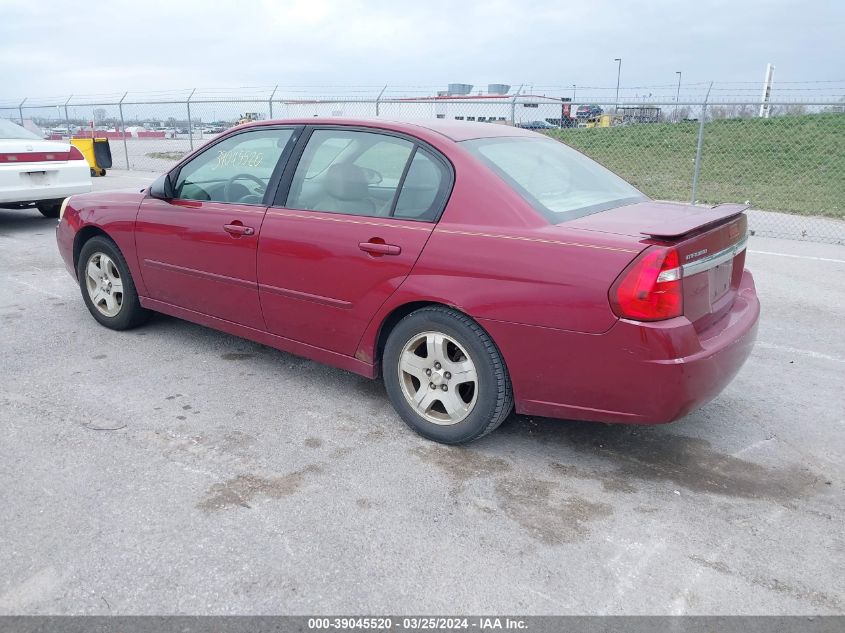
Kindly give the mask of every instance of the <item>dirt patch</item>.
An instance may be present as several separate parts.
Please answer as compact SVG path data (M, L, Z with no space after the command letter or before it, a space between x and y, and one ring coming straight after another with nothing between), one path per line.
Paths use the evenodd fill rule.
M554 545L581 540L589 534L589 523L608 516L613 512L610 505L591 501L576 495L561 494L559 482L538 479L512 474L512 464L503 458L486 455L470 449L435 445L411 449L412 453L424 461L437 466L451 478L455 485L450 494L453 498L460 499L465 484L472 478L492 478L496 497L495 503L488 503L477 509L489 514L501 512L524 528L530 536L546 544Z
M801 464L786 464L776 467L769 467L714 450L706 440L661 432L656 429L635 429L619 426L546 421L538 423L530 419L521 419L508 426L507 433L529 433L544 442L559 444L562 449L602 460L593 467L581 467L565 472L569 466L552 461L551 466L573 477L597 479L608 491L616 488L626 492L633 481L663 481L691 491L743 498L761 498L781 502L802 496L813 489L822 487L826 479Z
M638 489L627 480L614 473L583 472L574 466L551 461L550 466L555 473L565 477L569 477L584 480L594 480L599 481L606 492L613 492L634 493Z
M608 517L612 514L612 508L609 504L590 501L577 495L560 495L558 485L554 482L532 479L505 478L497 482L495 489L499 500L499 507L510 518L518 523L534 538L546 544L555 545L581 540L589 534L589 522Z
M512 468L509 462L499 457L489 456L474 450L458 447L449 447L438 445L411 448L410 452L425 462L435 465L442 469L457 485L461 486L468 480L475 477L491 476L509 472Z
M319 438L313 437L309 437L304 440L304 445L309 448L315 448L313 449L319 448L323 445L323 441Z
M266 478L251 474L239 475L225 482L213 485L207 493L205 498L197 504L197 507L207 512L222 510L234 506L250 508L250 503L254 498L262 496L274 499L279 499L292 495L300 489L305 482L308 476L322 472L321 468L316 465L310 465L302 469L282 476Z

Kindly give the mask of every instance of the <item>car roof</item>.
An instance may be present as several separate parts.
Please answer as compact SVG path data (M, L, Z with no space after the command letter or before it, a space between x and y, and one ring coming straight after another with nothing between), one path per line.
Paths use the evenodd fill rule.
M536 137L537 133L507 124L500 123L472 122L442 119L396 120L384 118L359 118L316 117L307 119L291 119L262 121L246 123L241 127L251 127L277 124L311 125L325 125L359 127L370 127L420 136L421 130L435 133L457 142L481 138L525 136Z

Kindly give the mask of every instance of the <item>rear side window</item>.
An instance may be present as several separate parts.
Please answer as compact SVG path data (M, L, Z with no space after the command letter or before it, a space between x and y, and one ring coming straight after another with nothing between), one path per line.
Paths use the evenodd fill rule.
M374 217L391 217L423 221L436 221L446 199L451 181L451 174L444 162L426 149L405 138L386 134L348 129L317 129L310 136L295 170L284 206L288 208Z
M414 148L414 144L404 139L375 133L338 129L313 131L308 141L293 177L285 206L289 208L367 216L389 216L402 175Z
M562 143L554 140L513 137L495 137L462 142L466 148L501 177L539 212L552 222L557 223L647 199L645 195L618 176L591 159Z
M40 137L26 129L6 119L0 119L0 139L10 139L41 140Z

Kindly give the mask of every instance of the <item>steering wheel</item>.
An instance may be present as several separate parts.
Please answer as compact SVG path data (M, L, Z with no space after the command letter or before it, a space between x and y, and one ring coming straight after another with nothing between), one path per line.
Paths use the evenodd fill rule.
M228 180L224 186L223 195L225 200L229 202L238 202L231 199L231 190L232 186L236 181L245 179L253 181L258 184L260 188L259 190L262 194L266 185L264 181L254 175L246 173L241 173L235 175Z

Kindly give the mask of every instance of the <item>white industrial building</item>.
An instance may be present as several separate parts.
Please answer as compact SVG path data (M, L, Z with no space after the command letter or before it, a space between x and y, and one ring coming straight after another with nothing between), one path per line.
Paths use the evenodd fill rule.
M432 97L393 98L374 100L291 100L274 103L274 117L282 118L337 117L378 117L402 120L434 118L485 122L503 122L517 124L539 121L559 122L565 111L568 116L569 100L541 95L508 95L509 85L491 84L487 94L468 95L471 86L460 84L451 84L449 90ZM454 86L459 87L455 95Z

